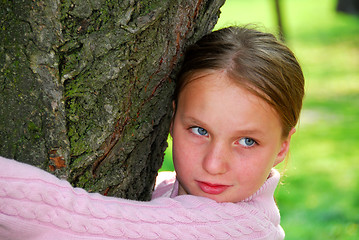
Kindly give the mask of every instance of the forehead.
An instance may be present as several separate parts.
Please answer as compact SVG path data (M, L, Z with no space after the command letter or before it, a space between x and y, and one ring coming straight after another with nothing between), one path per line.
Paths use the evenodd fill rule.
M280 125L278 116L274 110L268 103L245 88L236 83L228 77L225 71L206 71L194 75L187 85L183 89L180 94L178 101L177 111L185 117L197 118L212 123L222 123L237 126L248 126L257 124L258 129L263 126L276 126Z
M179 98L184 95L198 94L200 90L202 95L207 93L205 92L215 92L219 93L231 89L232 94L235 96L241 96L244 91L247 94L253 95L254 96L249 98L258 100L257 94L255 94L248 90L246 86L249 84L245 81L238 79L234 80L231 76L230 78L226 70L208 70L201 70L190 74L187 78L184 85L183 85L178 97Z

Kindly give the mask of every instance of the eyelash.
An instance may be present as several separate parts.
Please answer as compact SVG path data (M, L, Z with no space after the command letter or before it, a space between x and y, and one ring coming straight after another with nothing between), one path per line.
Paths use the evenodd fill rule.
M206 136L208 135L208 131L205 129L201 127L195 126L193 126L188 129L194 134L200 136ZM198 132L196 133L195 134L194 129L202 130L205 131L205 135L204 133L203 135Z
M258 145L258 142L252 138L248 137L243 137L241 138L237 141L238 143L239 144L246 148L250 148L255 146ZM253 141L252 145L249 146L245 146L239 142L242 140L249 140Z
M245 148L250 148L256 146L254 145L258 145L258 142L252 138L248 137L243 137L241 138L237 141L239 145L243 146ZM205 129L201 127L195 126L191 126L193 127L189 127L189 130L194 134L198 136L206 136L204 137L208 136L208 131ZM246 146L240 143L241 140L249 140L253 141L253 144L249 146ZM196 133L195 134L194 129L202 130L205 131L205 135L204 133L203 135L198 132Z

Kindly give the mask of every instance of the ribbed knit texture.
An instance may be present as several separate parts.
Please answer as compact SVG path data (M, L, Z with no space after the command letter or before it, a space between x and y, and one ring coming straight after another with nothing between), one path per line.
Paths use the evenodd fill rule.
M217 203L211 199L187 195L177 196L176 182L174 174L165 173L165 179L158 184L150 202L133 201L111 197L106 197L96 193L89 193L82 189L74 188L66 181L58 179L54 176L37 168L11 160L0 157L0 240L72 240L89 239L93 240L106 239L265 239L284 239L284 233L279 224L280 219L278 210L273 199L273 194L279 180L279 173L273 169L271 176L261 188L253 196L242 202L236 203Z

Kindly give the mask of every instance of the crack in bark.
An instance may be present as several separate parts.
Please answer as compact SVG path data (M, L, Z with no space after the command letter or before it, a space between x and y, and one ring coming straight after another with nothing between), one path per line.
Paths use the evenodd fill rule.
M123 123L120 124L121 120L118 121L116 125L115 130L112 135L109 141L109 143L102 147L106 150L105 151L103 155L96 159L92 166L92 174L95 179L96 177L96 171L99 167L100 165L108 155L119 140L121 136L124 129L128 123L129 119L131 119L127 115Z

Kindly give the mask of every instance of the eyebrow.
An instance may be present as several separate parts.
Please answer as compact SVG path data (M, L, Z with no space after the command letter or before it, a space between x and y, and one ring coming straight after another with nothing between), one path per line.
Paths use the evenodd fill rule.
M235 132L235 134L240 135L264 135L264 132L260 130L254 129L245 129L241 130L237 130L233 132Z
M206 125L206 124L195 118L188 116L184 116L186 115L182 116L182 118L185 124L189 124L200 125L200 126L202 125Z
M233 131L234 135L264 135L265 132L260 130L261 129L237 129ZM206 126L206 124L195 118L188 116L183 116L183 120L185 124L192 125L194 125L202 127L208 130Z
M182 121L186 127L192 127L196 126L197 127L201 127L205 129L209 130L208 127L208 125L201 121L195 118L188 116L184 115L181 117Z

